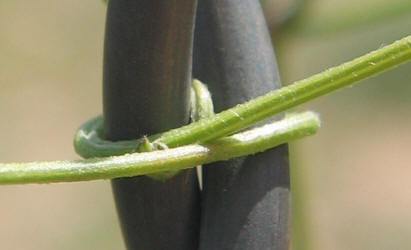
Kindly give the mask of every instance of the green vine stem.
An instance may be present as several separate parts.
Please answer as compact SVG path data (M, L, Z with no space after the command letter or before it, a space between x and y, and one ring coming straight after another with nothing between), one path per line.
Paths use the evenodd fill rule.
M161 134L149 137L150 141L160 144L164 144L172 149L143 153L130 154L116 157L97 158L85 160L32 163L6 163L0 164L0 184L70 181L75 181L110 178L148 174L171 170L187 168L214 161L224 160L246 154L251 154L262 151L279 144L314 133L319 126L319 119L312 113L305 113L301 115L295 115L273 124L231 136L225 137L264 119L293 107L381 72L403 63L411 59L411 35L389 45L351 61L285 87L236 106L213 116ZM119 150L123 145L138 147L130 142L117 142ZM98 126L102 118L97 118L95 123L86 123L87 126ZM197 145L188 145L201 142L205 146ZM87 150L97 145L90 144ZM106 153L115 154L112 150ZM94 136L99 137L97 131Z
M23 163L8 163L0 165L0 184L46 183L55 182L81 181L152 174L167 171L179 170L216 161L227 160L231 158L260 152L286 142L310 135L315 133L319 127L319 119L313 112L307 112L302 114L292 115L280 121L227 137L216 140L203 146L196 144L184 146L172 149L130 154L119 156L72 161L39 162Z
M369 53L351 61L325 71L277 90L273 91L227 110L219 113L208 119L204 119L179 128L171 130L153 138L171 147L175 147L195 143L202 143L231 134L250 125L303 103L307 102L315 98L326 94L387 70L405 62L411 60L411 35L389 45Z

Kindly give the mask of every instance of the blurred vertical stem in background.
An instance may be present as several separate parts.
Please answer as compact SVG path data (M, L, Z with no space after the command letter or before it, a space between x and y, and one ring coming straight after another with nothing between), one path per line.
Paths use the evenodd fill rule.
M171 0L163 1L141 0L109 0L108 7L105 40L103 90L105 138L113 141L139 138L145 135L157 133L186 124L189 118L189 93L191 81L192 45L194 18L197 0ZM146 176L114 179L112 185L118 213L127 249L155 250L162 249L189 250L196 249L198 244L199 212L199 191L197 177L194 170L185 170L164 182L154 180Z

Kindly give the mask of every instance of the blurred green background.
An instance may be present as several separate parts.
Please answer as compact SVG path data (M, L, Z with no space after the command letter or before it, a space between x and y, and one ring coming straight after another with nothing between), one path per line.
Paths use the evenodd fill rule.
M318 135L290 144L293 192L293 249L411 249L409 242L411 234L411 103L411 65L409 64L362 83L352 88L347 88L303 106L297 110L311 109L320 113L323 125ZM101 86L103 39L106 6L100 1L2 0L0 4L0 156L1 162L65 159L77 159L72 147L72 137L78 125L102 111ZM265 12L270 25L284 83L290 83L373 50L409 34L411 23L411 3L407 0L364 0L360 2L352 0L307 0L296 18L281 26L277 24L298 0L264 0ZM83 183L0 187L0 248L18 250L45 249L124 249L108 180Z

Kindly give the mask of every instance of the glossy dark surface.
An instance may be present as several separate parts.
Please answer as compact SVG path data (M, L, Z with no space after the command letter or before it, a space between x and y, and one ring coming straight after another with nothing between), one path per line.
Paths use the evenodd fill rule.
M202 217L200 239L200 250L214 249L259 250L288 249L289 241L289 217L290 201L288 155L288 149L286 144L268 151L252 156L237 159L230 161L211 164L204 168L204 190L202 196ZM277 88L281 85L271 41L259 2L255 0L208 0L199 2L196 27L194 49L194 77L198 78L207 84L212 94L216 112L230 107Z
M112 140L137 138L143 135L156 133L186 124L189 116L189 87L191 79L191 57L194 15L196 4L196 0L171 0L163 1L141 0L109 0L105 39L104 64L104 84L103 88L106 137ZM156 250L161 249L192 250L198 247L199 211L199 192L195 171L188 170L163 183L144 177L116 179L112 181L113 191L124 237L128 249Z
M191 75L191 56L193 19L196 0L173 0L161 1L139 0L132 1L126 0L114 0L109 3L107 16L104 57L104 109L106 134L109 139L122 139L135 138L145 134L151 134L177 127L188 122L189 114L189 87Z

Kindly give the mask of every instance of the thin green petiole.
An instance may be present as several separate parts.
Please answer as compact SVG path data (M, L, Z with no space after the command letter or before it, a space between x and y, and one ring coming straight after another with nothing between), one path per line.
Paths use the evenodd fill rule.
M211 118L192 123L188 125L162 133L158 140L164 143L170 147L175 147L195 143L201 143L213 140L227 135L232 134L257 122L318 97L352 84L361 80L377 74L399 65L411 59L411 35L389 45L367 54L351 61L332 68L303 80L298 81L293 84L271 92L217 114Z
M119 156L72 161L39 162L25 163L10 163L0 164L0 184L48 183L53 182L66 182L116 178L150 174L183 169L211 162L225 160L236 157L257 153L289 141L313 134L318 130L320 124L317 115L311 112L306 112L301 114L292 115L280 121L231 136L219 139L204 145L189 145L176 148L150 152L136 153Z

